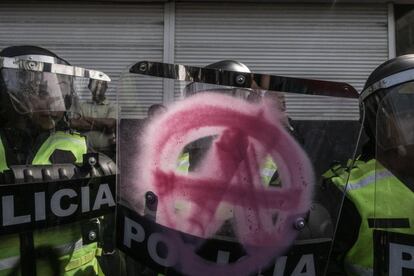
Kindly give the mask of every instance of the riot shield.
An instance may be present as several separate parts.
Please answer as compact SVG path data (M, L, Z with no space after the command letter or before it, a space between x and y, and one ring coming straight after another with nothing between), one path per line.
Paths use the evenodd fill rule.
M408 82L387 90L385 95L379 104L376 120L376 155L375 160L371 160L373 171L360 188L371 192L371 197L366 200L372 204L366 207L370 213L367 226L373 231L374 264L374 275L412 275L414 271L414 233L412 224L414 180L413 164L414 160L414 109L414 86L413 82Z
M160 273L166 275L320 275L324 273L332 240L335 223L325 206L316 202L318 187L314 169L320 161L316 148L309 146L325 137L330 137L325 131L323 123L318 125L324 135L307 136L307 141L302 141L298 131L294 129L300 123L288 117L290 95L302 95L305 99L335 99L337 103L353 104L357 108L357 93L351 86L341 83L303 79L143 61L133 65L121 76L118 97L131 99L134 95L135 102L146 103L149 113L140 112L136 119L124 119L120 120L118 159L120 163L119 202L117 213L117 245L127 256L127 268L132 274L153 275ZM130 110L131 106L126 106L125 116ZM340 210L340 198L335 209ZM316 126L309 120L308 127Z
M98 118L89 118L79 106L92 98L92 84L105 87L111 79L102 72L77 67L26 59L0 57L1 128L0 133L0 154L1 164L0 183L1 204L0 241L1 245L0 264L0 275L71 275L80 274L97 275L101 269L97 257L105 246L105 225L114 220L114 216L108 217L115 212L115 181L116 169L114 161L109 157L90 147L87 137L87 131L92 130L106 134L109 130L96 127L103 122ZM85 120L83 128L79 128L81 119ZM113 129L115 129L116 112L113 119ZM90 95L83 99L78 95Z

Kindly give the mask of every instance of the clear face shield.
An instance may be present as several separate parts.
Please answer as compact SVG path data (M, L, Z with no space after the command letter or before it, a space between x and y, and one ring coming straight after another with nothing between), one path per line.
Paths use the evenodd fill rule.
M0 226L0 242L2 250L0 261L0 275L60 275L74 271L98 271L96 252L102 248L103 240L112 237L113 229L104 228L108 225L113 225L116 197L115 193L116 167L111 159L90 146L86 134L90 129L81 128L69 121L63 126L59 124L64 114L74 107L73 98L78 99L80 104L92 97L80 98L76 95L91 95L88 84L92 80L110 82L109 77L101 72L59 64L12 58L0 57L0 71L2 82L2 91L10 100L11 108L16 111L9 116L19 115L30 120L24 129L12 123L1 129L0 158L0 195L1 199ZM39 131L39 126L48 131ZM72 112L81 113L80 109Z
M395 151L401 157L409 156L411 153L410 147L414 145L414 113L413 109L414 99L413 93L414 89L414 82L409 82L390 89L389 91L381 102L377 114L377 128L376 132L378 153L386 154Z
M373 181L367 181L364 189L373 191L367 195L367 200L374 202L373 206L368 207L372 215L368 221L369 227L374 230L373 234L374 248L374 275L408 275L414 273L414 238L412 234L412 225L410 217L413 210L412 196L414 189L414 173L413 169L414 155L414 85L412 81L389 88L379 103L376 118L376 150L375 163L371 164L375 167L375 172L371 177Z
M104 101L105 99L105 94L108 88L108 84L106 81L98 80L90 80L89 84L88 85L89 90L92 92L92 99L97 102L99 103Z
M414 187L414 174L412 170L412 165L414 161L414 113L413 109L414 99L413 93L414 89L414 83L410 82L391 88L381 101L378 109L376 121L376 153L377 159L381 165L379 168L383 166L401 181L410 187Z
M3 93L7 93L13 108L16 113L31 119L35 126L45 129L51 129L55 128L57 123L62 119L64 112L73 113L73 116L79 116L78 111L74 108L78 101L81 94L91 94L90 83L93 83L94 92L100 87L107 87L107 82L111 80L103 73L86 69L59 64L42 62L38 62L30 60L20 60L17 58L1 58L2 64L0 68L0 72L3 83L4 89ZM100 73L102 77L98 77Z
M271 275L282 269L292 274L310 270L317 274L323 272L332 238L333 224L322 219L317 224L324 225L319 237L306 234L315 188L315 176L311 158L287 126L285 96L291 93L347 96L344 84L311 81L250 73L243 73L186 66L147 62L140 62L131 67L121 78L118 94L121 114L118 158L120 162L119 201L117 228L118 247L130 257L149 269L165 274L176 273L187 275L247 275L260 272ZM148 109L163 104L163 98L170 98L171 102L163 107L163 111L154 116L146 116ZM135 117L126 118L132 111L132 98L142 104L136 110ZM129 99L122 104L122 99Z
M7 92L12 100L12 102L16 111L21 114L25 114L39 112L63 112L67 110L66 106L70 106L73 93L74 95L74 90L71 76L60 76L55 74L44 72L39 72L25 71L13 69L3 69L0 73L6 87Z

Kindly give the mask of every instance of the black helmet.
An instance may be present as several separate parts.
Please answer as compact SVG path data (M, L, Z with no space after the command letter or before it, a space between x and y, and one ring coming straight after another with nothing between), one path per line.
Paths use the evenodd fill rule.
M360 96L360 102L361 118L365 117L364 120L364 127L367 134L372 141L376 141L377 117L378 108L385 97L389 94L392 89L405 83L414 81L414 54L405 55L394 58L383 63L372 72L367 80L363 90Z
M19 57L19 59L24 59L40 61L52 63L55 63L69 65L71 64L54 53L44 48L36 46L26 45L20 46L11 46L4 49L0 51L0 57Z
M29 118L39 126L44 129L49 129L55 127L55 124L61 120L65 111L70 109L74 96L73 82L69 77L46 72L38 72L27 70L3 68L0 69L0 115L3 121L5 116L10 117L10 114L14 114L13 118ZM57 64L70 65L67 61L61 58L54 53L46 49L35 46L23 45L25 46L13 46L5 48L0 52L0 59L15 58L17 61L22 60L52 64ZM46 115L42 115L46 110L50 111L46 121Z
M367 156L371 158L374 157L386 168L404 183L409 183L413 184L414 174L413 176L412 165L414 161L414 55L404 55L390 60L380 65L369 77L363 91L360 96L361 111L365 111L364 127L367 133L370 137L370 143L368 143L374 156Z

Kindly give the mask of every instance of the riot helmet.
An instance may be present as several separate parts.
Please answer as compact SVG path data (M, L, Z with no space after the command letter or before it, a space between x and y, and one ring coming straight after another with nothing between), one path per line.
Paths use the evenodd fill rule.
M8 68L4 66L1 69L0 80L1 108L7 117L13 114L15 118L25 118L41 129L52 129L63 118L64 112L70 108L74 94L73 83L69 76L55 74L48 72L40 71L22 70L22 68ZM16 64L20 61L37 62L48 64L55 64L70 65L67 61L61 58L49 50L35 46L11 46L0 51L0 58L12 58ZM29 66L37 63L27 63Z
M152 118L156 116L160 115L166 112L167 108L162 104L154 104L150 106L147 111L147 116L148 118Z
M225 87L220 85L216 85L203 83L194 82L189 84L185 87L184 92L186 96L190 96L195 94L199 92L217 92L225 94L234 96L239 98L248 99L248 98L252 91L252 89L232 87ZM232 60L223 60L208 65L203 68L209 69L231 71L236 72L247 73L251 73L250 69L244 64L238 61Z
M99 80L91 79L89 82L89 83L88 87L92 94L92 100L97 103L101 103L104 102L106 98L105 94L107 90L108 86L107 82Z
M403 55L390 60L382 64L371 73L360 96L360 106L365 130L371 141L375 143L377 159L389 168L395 168L394 173L401 173L405 164L410 164L414 159L414 55ZM404 162L401 158L407 159Z
M251 73L250 69L244 64L238 61L232 60L222 60L205 66L205 68L214 69L220 69L228 71L234 71L238 72Z
M93 93L103 96L107 87L107 82L111 80L107 75L101 72L72 66L66 61L47 49L35 46L13 46L3 49L0 53L0 107L2 124L8 124L22 128L32 128L40 130L51 130L66 120L62 120L69 111L73 112L70 108L76 101L78 93Z

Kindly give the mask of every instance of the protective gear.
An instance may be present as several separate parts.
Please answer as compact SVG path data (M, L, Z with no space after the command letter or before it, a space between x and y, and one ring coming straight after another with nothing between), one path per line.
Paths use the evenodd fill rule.
M61 261L61 269L65 271L65 275L71 275L76 272L84 270L91 269L98 272L97 262L95 257L98 252L98 248L96 243L86 245L80 238L80 224L73 225L58 229L45 229L34 232L34 243L36 248L40 248L44 246L55 248L59 253L59 257ZM85 138L75 133L71 134L59 131L51 136L41 145L32 162L33 165L44 165L51 164L51 159L54 154L59 154L59 150L70 151L79 163L87 150ZM19 241L17 235L9 235L0 237L0 244L2 248L0 256L0 275L8 273L18 265L19 247ZM0 167L2 171L8 169L7 159L4 149L4 137L0 137L0 155L0 160L2 160ZM37 266L38 275L44 275L51 267L44 266Z
M29 172L36 172L43 176L43 168L36 165L64 164L62 170L53 173L47 178L36 181L49 186L50 190L58 189L59 185L53 182L57 176L66 174L64 165L70 164L81 163L88 149L85 137L76 133L65 125L65 115L71 106L77 92L88 91L88 85L91 79L104 82L111 80L104 73L77 67L72 67L69 63L48 50L33 46L13 46L0 51L0 116L2 123L0 146L0 168L2 172L16 166L32 166L37 167ZM100 252L96 241L92 242L83 240L82 229L83 223L70 221L68 225L60 226L61 220L50 222L57 227L51 228L48 221L47 227L42 226L31 228L36 230L18 234L13 230L13 234L0 236L0 246L2 250L0 258L0 276L14 268L13 274L20 269L23 275L32 275L36 268L38 275L51 275L50 265L44 265L43 258L45 248L58 257L60 261L55 264L65 276L79 274L96 275L100 272L96 257ZM23 202L15 202L16 208L23 208ZM9 181L2 184L6 187L17 182ZM45 213L41 220L50 219L49 215ZM31 183L26 183L27 188L32 187ZM52 272L56 273L56 266L53 266ZM33 179L23 182L32 182ZM91 170L90 176L94 176ZM12 169L3 174L9 173Z
M214 69L219 69L229 71L234 71L238 72L251 73L250 69L244 64L238 61L232 60L222 60L205 66L205 68Z
M344 257L344 261L347 272L353 275L373 275L374 259L374 248L373 233L375 229L382 229L390 228L379 225L375 225L374 215L379 218L385 218L389 216L392 209L392 218L404 218L408 216L409 221L413 221L414 217L413 212L407 212L407 206L411 206L414 201L414 195L412 191L379 163L374 158L367 162L361 161L356 162L354 167L350 172L346 171L342 171L339 175L332 178L331 181L342 191L346 191L348 199L353 202L361 218L362 223L360 225L358 238ZM403 228L395 226L392 231L400 233L414 234L414 227ZM387 199L379 205L374 202L380 197ZM392 185L387 186L391 181Z
M194 82L187 85L184 90L184 93L187 97L195 94L199 92L206 92L210 91L222 93L236 97L240 98L247 99L252 92L252 89L232 87L228 87L220 85L207 84L205 83ZM250 69L244 64L240 62L233 60L221 60L223 61L215 62L204 67L210 69L232 71L244 73L251 73Z
M360 98L361 107L365 113L365 117L364 126L367 133L376 146L376 155L379 161L404 182L413 182L413 174L410 167L414 159L414 133L413 129L414 123L414 79L413 75L414 69L414 55L406 55L395 58L380 65L369 77Z
M13 69L3 69L1 75L7 92L11 98L16 111L21 114L50 111L62 112L66 111L69 106L70 108L72 90L70 78L66 76L63 77L48 73L29 72L25 71L21 72ZM68 107L64 104L68 102Z
M379 111L379 106L386 95L395 88L405 83L413 81L413 79L410 74L414 68L414 55L403 55L405 56L400 56L385 62L379 66L372 72L367 80L363 90L360 96L360 102L361 118L365 118L364 123L363 121L365 131L371 139L375 140L376 132L377 113Z
M296 150L301 148L280 122L282 114L276 105L261 101L257 104L250 103L279 91L318 94L320 87L333 87L331 94L343 96L346 85L313 81L312 87L303 85L307 81L223 69L201 68L184 65L142 61L129 68L121 77L119 94L147 90L142 84L149 81L159 81L156 77L176 81L168 87L175 90L184 87L194 95L169 106L167 112L148 123L145 130L129 127L120 129L120 138L125 137L120 144L119 158L121 165L118 213L119 225L119 248L129 256L161 273L172 271L187 275L228 274L247 275L251 274L322 275L332 240L332 225L326 210L313 202L313 193L309 191L314 179L312 174L299 176L312 170L301 162L308 160L305 154L299 157ZM130 150L140 143L140 151L134 155ZM292 203L306 204L306 209L298 209ZM302 234L305 230L306 240L297 240L297 236ZM259 92L258 97L248 97L252 92ZM139 137L139 142L132 141L131 137ZM274 174L279 181L272 182ZM156 244L163 242L163 249ZM277 200L280 191L281 203ZM292 211L298 213L284 215ZM275 238L281 239L273 244ZM277 252L282 246L284 251ZM219 93L202 93L206 91ZM256 257L256 262L250 262Z
M412 94L414 90L414 82L408 82L390 89L387 95L381 100L381 109L377 111L377 131L376 135L377 139L377 144L385 151L392 149L409 146L414 144L414 135L413 130L414 118L414 112L412 109L414 105L414 98Z
M60 75L47 72L30 71L8 68L2 68L0 76L0 88L2 107L7 116L10 116L10 111L18 117L25 115L32 119L33 122L43 129L50 129L55 127L56 123L62 119L64 112L70 108L74 96L73 81L70 76ZM70 64L53 53L43 48L32 46L14 46L3 49L0 53L0 57L5 57L36 62L40 62L69 65ZM10 102L12 107L10 109Z
M412 171L412 166L414 159L414 135L412 129L414 122L414 80L413 76L414 66L414 55L408 55L395 58L382 64L370 75L360 96L361 119L370 140L364 148L371 152L362 152L362 159L351 163L353 167L346 169L340 169L338 175L331 178L331 182L341 191L347 194L338 227L336 244L333 251L336 255L332 259L341 261L341 265L350 275L406 275L401 271L406 270L407 275L413 273L413 263L404 261L412 258L413 243L409 241L414 233L414 228L409 224L413 219L412 213L414 198L414 175ZM412 257L403 256L410 253Z
M53 53L43 48L32 46L14 46L5 49L0 52L0 109L2 113L0 117L4 123L8 122L11 126L21 125L21 128L25 128L33 127L32 124L36 125L39 129L48 130L55 128L69 109L76 98L76 93L84 91L87 92L87 87L90 82L95 84L94 91L99 90L100 96L106 88L106 82L111 80L104 73L76 67L69 66L70 64ZM22 121L27 121L26 126L22 126ZM95 89L100 86L103 89Z
M108 87L108 85L106 81L97 80L91 79L89 82L89 83L88 87L92 93L93 100L98 103L100 103L104 101L106 99L105 94Z
M36 154L33 155L33 159L31 163L34 165L43 165L52 164L51 159L55 152L60 150L69 151L73 154L76 163L81 163L83 156L87 151L87 147L85 137L75 133L70 134L62 131L57 131L47 138L42 144ZM1 141L0 139L0 173L8 169L7 162L6 154L4 148L3 139L0 134Z
M66 60L58 56L54 53L44 48L28 45L22 46L13 46L2 49L0 53L0 56L5 57L19 57L19 59L27 60L31 60L41 62L60 64L67 65L71 65Z

